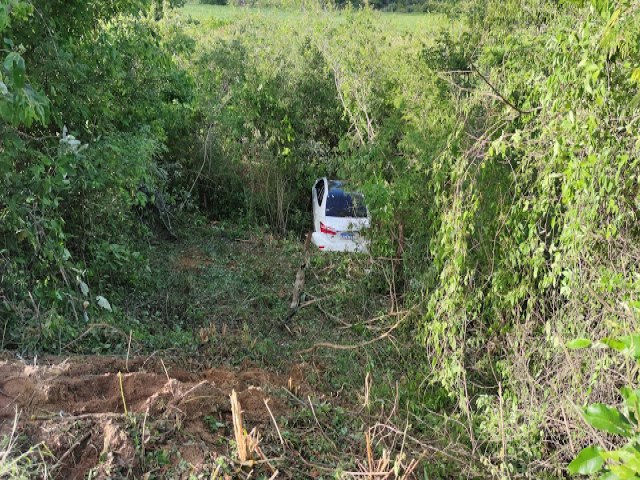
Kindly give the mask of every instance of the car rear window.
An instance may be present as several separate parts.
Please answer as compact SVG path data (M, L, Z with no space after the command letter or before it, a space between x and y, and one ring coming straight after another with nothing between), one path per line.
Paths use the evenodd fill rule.
M346 192L339 188L332 188L330 187L326 207L326 215L332 217L346 217L367 218L367 211L363 195L359 193Z

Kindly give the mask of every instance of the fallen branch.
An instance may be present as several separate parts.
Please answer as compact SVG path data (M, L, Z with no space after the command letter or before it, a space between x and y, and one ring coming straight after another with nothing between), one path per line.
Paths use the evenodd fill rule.
M194 391L202 386L209 383L208 382L207 380L203 380L199 382L199 383L192 387L184 393L181 396L178 402L176 403L179 405L185 402L193 401L193 398L186 400L187 396ZM210 396L201 396L199 397L194 397L197 398L207 398Z
M123 337L128 340L130 335L112 325L104 323L96 323L94 324L90 324L88 328L80 335L70 342L65 345L61 350L67 350L71 346L86 336L92 331L99 328L110 329L119 334ZM140 344L135 339L134 342Z
M283 449L283 451L286 450L286 446L281 433L279 427L273 414L268 404L268 399L263 399L265 405L276 429L279 439Z
M405 310L394 312L387 313L373 318L371 318L365 321L351 324L344 322L341 328L345 329L352 328L359 323L363 325L371 325L382 320L386 318L392 317L396 317L404 315L410 313L411 309L409 310ZM376 328L379 330L383 328ZM367 327L373 329L373 327Z
M353 327L353 324L350 324L336 316L330 313L325 310L318 304L316 304L316 306L320 312L326 316L326 317L331 319L336 322L341 324L345 328L349 328Z
M124 418L126 415L123 413L105 412L89 413L77 415L67 415L63 412L59 412L59 413L47 415L33 415L29 417L29 421L47 421L55 419L58 420L73 421L73 422L84 419L109 418Z
M292 392L288 389L284 387L282 387L285 392L291 396L293 400L297 401L301 406L306 407L306 403L303 401Z
M63 465L63 463L66 459L77 447L91 436L92 432L90 430L74 442L70 448L62 455L55 465L51 468L50 473L54 472Z
M319 302L327 299L331 297L327 296L323 296L325 297L321 297L313 298L299 305L299 309L301 309L315 304Z
M262 463L266 464L271 471L275 474L279 471L273 466L271 462L280 461L284 458L282 457L274 458L269 460L259 446L256 446L255 450L258 454L262 460L260 461L252 461L250 466L258 465Z
M398 320L395 324L382 334L375 338L358 344L350 345L335 344L326 342L320 342L309 348L297 352L298 354L302 354L311 352L318 348L329 348L337 350L355 350L372 344L385 338L390 337L391 333L397 329L406 318L410 315L408 313Z

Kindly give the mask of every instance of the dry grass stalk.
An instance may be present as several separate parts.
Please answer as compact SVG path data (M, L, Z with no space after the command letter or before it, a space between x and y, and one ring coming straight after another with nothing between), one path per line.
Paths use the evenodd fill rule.
M370 372L367 372L365 379L364 388L364 394L363 407L367 409L371 408L370 407L370 397L371 381L371 377Z
M238 400L237 394L234 389L230 395L232 414L232 418L234 433L239 461L243 464L247 464L253 461L253 454L258 447L260 440L260 436L255 428L248 434L244 428L241 405Z
M283 449L283 452L286 448L285 443L278 425L274 416L268 404L268 400L264 398L264 404L267 409L273 423L275 427L281 444ZM290 379L291 381L291 376Z
M9 471L8 464L9 466L10 456L17 440L17 430L19 417L19 413L16 406L13 424L5 450L0 451L0 473L4 473Z
M118 372L118 375L120 390L125 415L128 415L128 411L124 392L123 381L123 376L121 372Z
M21 453L18 444L18 426L20 414L16 406L13 423L10 433L5 439L4 449L0 451L0 478L48 478L46 467L41 450L44 444L42 443L32 446L25 452ZM42 463L33 462L33 458L38 453Z
M401 451L392 458L391 452L394 447L384 449L379 459L375 459L374 448L375 427L373 435L369 431L365 432L366 454L366 461L358 462L359 471L345 472L346 477L355 479L364 478L379 480L384 479L407 480L413 477L413 473L419 464L419 461L414 459L409 461L403 452L406 433L396 431L403 436L403 446Z
M386 449L383 450L382 456L379 460L374 460L373 450L370 432L366 432L365 435L367 454L368 469L367 473L369 478L376 478L385 474L390 474L389 467L391 460L389 451Z

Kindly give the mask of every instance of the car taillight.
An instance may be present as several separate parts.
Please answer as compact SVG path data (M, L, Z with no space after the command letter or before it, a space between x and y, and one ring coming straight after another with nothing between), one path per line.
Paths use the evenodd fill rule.
M320 225L320 229L321 233L323 233L331 235L336 235L337 233L337 231L321 222Z

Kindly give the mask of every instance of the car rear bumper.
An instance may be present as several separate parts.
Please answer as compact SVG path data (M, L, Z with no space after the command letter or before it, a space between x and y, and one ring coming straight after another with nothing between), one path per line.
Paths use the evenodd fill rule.
M331 235L319 232L312 232L312 243L317 246L319 250L324 251L353 252L361 252L365 253L368 251L369 241L361 237L352 240L343 238L339 235Z

